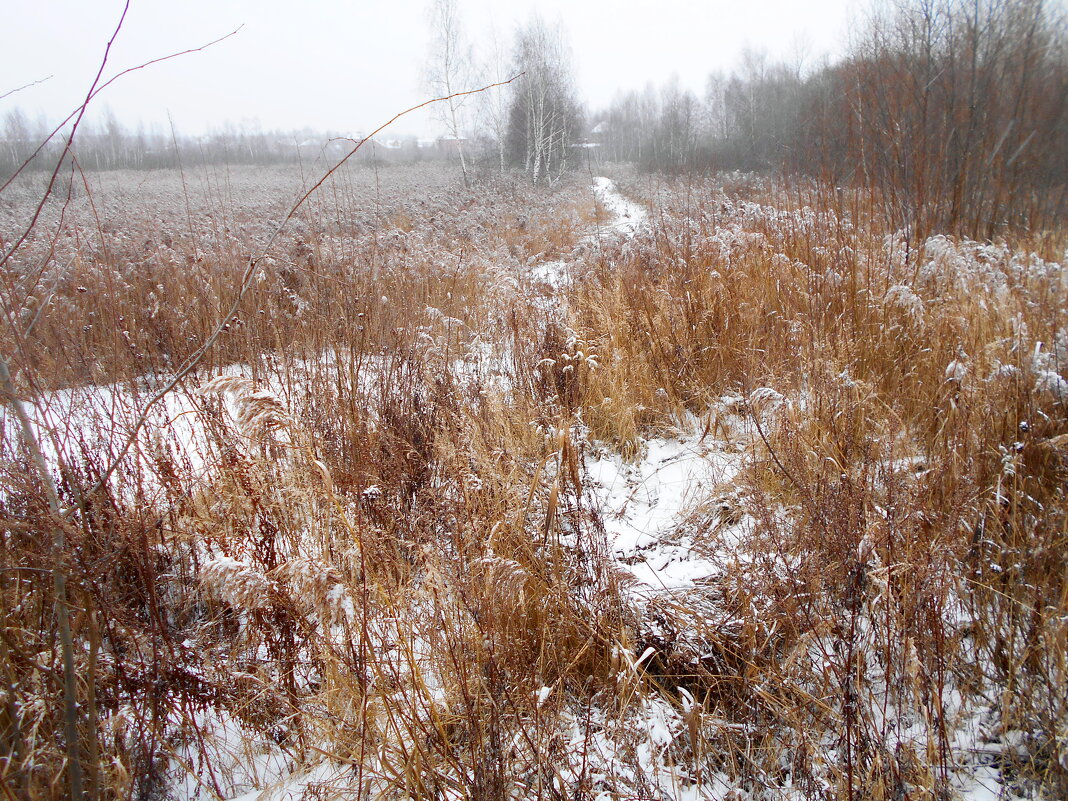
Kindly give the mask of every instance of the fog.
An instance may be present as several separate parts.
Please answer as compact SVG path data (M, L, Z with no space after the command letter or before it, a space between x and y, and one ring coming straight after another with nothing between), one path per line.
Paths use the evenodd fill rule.
M233 35L209 48L126 75L98 98L95 114L110 110L125 126L168 129L171 121L180 133L195 134L233 125L247 130L308 129L362 133L430 96L422 77L430 35L427 0L397 0L388 3L315 0L298 9L283 0L192 0L180 4L163 0L134 0L108 58L104 77L162 56L201 46L235 31ZM595 0L495 3L490 0L460 0L461 23L479 59L507 65L516 27L536 14L563 27L572 50L580 98L592 109L606 106L619 91L641 88L677 76L682 86L700 92L710 71L730 70L747 48L806 68L842 51L848 39L850 20L861 15L862 4L848 0L725 2L670 0L656 4ZM0 100L0 115L17 106L31 118L57 122L79 104L97 72L107 43L123 11L122 1L7 0L5 47L0 50L0 94L40 81ZM441 132L429 114L419 112L396 124L393 134L435 135Z

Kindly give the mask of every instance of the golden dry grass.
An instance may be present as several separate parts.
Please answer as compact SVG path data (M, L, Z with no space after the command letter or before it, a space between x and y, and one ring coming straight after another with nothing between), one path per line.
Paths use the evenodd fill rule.
M63 754L47 536L50 526L67 527L86 774L97 797L134 798L164 792L186 765L208 798L237 792L257 755L273 754L294 771L322 763L343 766L343 779L306 784L309 799L362 791L397 798L634 797L666 792L642 759L641 718L655 701L675 709L682 723L658 758L689 781L770 798L787 787L810 798L946 798L961 758L950 740L958 715L986 715L987 730L1022 743L998 756L1003 778L1056 795L1065 791L1067 585L1065 563L1068 314L1061 231L984 245L940 238L906 254L860 195L822 200L816 190L745 179L625 180L624 190L651 206L650 223L629 240L581 241L602 210L580 177L544 193L502 180L471 187L422 171L397 170L378 187L357 170L327 187L269 258L231 329L184 391L204 438L196 453L163 435L120 469L102 493L83 495L108 461L82 427L70 428L60 485L71 516L55 520L14 436L3 441L0 777L8 798L62 797ZM271 193L249 200L263 175L237 175L248 196L208 182L191 206L139 205L116 189L69 213L57 240L31 242L7 280L7 306L44 310L24 344L2 340L17 357L19 389L42 407L58 387L74 394L117 381L114 396L136 407L133 378L163 374L208 333L277 203ZM721 574L687 592L636 604L588 490L584 458L594 444L638 461L646 439L692 424L716 440L740 413L748 430L746 462L712 523L693 527L694 549L718 554L722 529L744 518L747 532ZM530 267L558 257L572 264L565 307L552 307ZM618 765L606 772L594 744L612 740ZM223 722L241 735L217 742Z

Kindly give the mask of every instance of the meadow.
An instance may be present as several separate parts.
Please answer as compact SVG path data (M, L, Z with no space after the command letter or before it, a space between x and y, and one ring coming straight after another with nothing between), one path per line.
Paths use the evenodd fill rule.
M1063 229L1006 232L986 243L935 233L918 242L894 227L879 192L737 173L665 177L605 163L533 188L519 173L477 175L468 183L442 163L341 168L291 216L292 202L319 178L311 166L85 173L43 205L32 232L4 268L1 343L26 420L8 396L0 422L0 787L5 798L63 798L72 759L93 798L784 799L1059 798L1068 794L1068 236ZM29 226L43 187L30 175L0 195L0 231L5 249ZM78 719L65 721L61 617L70 622Z

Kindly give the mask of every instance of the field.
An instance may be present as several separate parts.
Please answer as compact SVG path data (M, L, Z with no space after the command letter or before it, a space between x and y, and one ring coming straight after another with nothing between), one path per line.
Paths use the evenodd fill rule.
M340 169L292 215L293 202L319 179L314 166L91 173L48 201L3 274L3 343L25 418L9 396L0 419L0 784L7 799L64 797L67 762L76 758L95 797L153 799L988 799L1068 796L1068 233L1045 229L982 243L936 234L916 243L890 225L879 194L733 173L664 178L609 164L533 188L520 174L478 176L468 185L441 163ZM29 225L43 188L32 176L0 196L0 231L5 251ZM77 717L64 716L64 679L74 674ZM73 665L63 665L64 620L71 626Z

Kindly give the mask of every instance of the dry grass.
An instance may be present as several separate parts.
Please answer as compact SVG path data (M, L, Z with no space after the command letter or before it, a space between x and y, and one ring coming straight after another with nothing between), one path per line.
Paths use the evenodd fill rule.
M305 798L345 797L356 792L400 798L698 797L710 788L727 797L948 798L963 755L952 739L961 720L981 717L1003 779L1056 796L1068 793L1065 530L1068 325L1062 231L989 246L938 238L907 254L864 199L738 178L623 184L651 208L650 223L629 240L582 241L601 211L581 178L548 193L501 181L461 188L456 180L418 169L344 173L320 194L269 259L231 330L101 493L84 496L109 459L93 429L122 426L148 385L206 336L245 264L283 209L276 175L247 171L145 184L104 176L29 244L5 280L6 308L38 319L24 344L2 340L40 414L72 397L86 410L52 417L63 499L75 512L56 521L10 429L2 452L0 782L8 798L62 797L61 673L55 644L47 531L66 526L82 707L82 754L97 797L131 798L193 791L214 799L306 769ZM722 571L685 592L636 601L587 487L586 451L598 444L638 461L646 440L696 421L710 439L726 438L739 413L747 430L744 469L704 520L689 523L695 550L722 560ZM566 307L554 307L529 268L554 257L572 264ZM743 536L727 550L723 533L742 522ZM663 742L648 732L652 719L668 721ZM13 202L3 225L19 224Z
M735 489L754 525L722 592L717 619L732 635L712 632L708 642L722 652L698 680L713 698L727 690L759 693L756 706L731 698L717 713L767 731L767 757L754 767L762 776L792 775L814 794L823 786L842 798L950 793L956 758L950 739L958 716L985 712L995 743L1019 735L1026 746L1001 750L1003 775L1064 793L1064 689L1065 532L1066 322L1064 265L1029 252L1036 243L1054 255L1054 234L986 245L935 238L907 259L892 235L853 224L849 208L800 206L811 195L729 185L659 186L659 223L607 259L619 269L597 269L576 306L579 336L596 343L604 369L596 374L590 395L612 398L593 428L604 439L633 442L638 415L678 413L678 405L711 418L717 395L746 396L756 433L751 458ZM707 613L675 604L678 633L692 628ZM667 661L669 676L690 663L693 647ZM755 735L746 732L744 750L751 751Z

